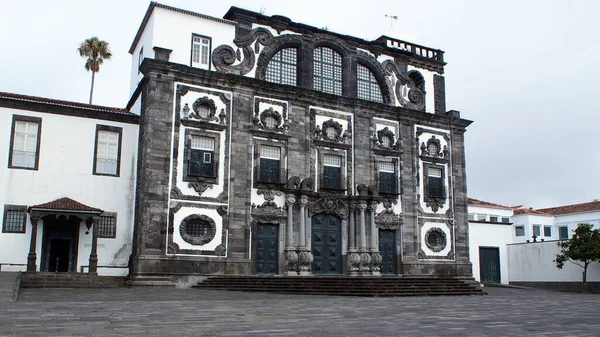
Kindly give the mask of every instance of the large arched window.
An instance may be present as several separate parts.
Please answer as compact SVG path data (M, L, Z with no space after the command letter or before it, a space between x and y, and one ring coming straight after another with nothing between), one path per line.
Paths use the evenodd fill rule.
M377 102L381 103L383 102L380 85L377 80L371 71L366 67L358 63L357 68L357 94L358 98Z
M342 59L340 54L330 48L324 47L321 47L314 49L314 64L313 89L337 95L342 95Z
M281 50L271 58L266 69L265 79L270 82L289 85L297 85L297 48L286 48Z

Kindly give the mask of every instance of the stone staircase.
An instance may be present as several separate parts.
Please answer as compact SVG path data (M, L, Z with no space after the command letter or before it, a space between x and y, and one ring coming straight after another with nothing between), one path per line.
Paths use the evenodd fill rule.
M55 273L39 272L37 273L23 273L21 277L21 287L24 288L110 288L125 287L125 277L119 276L101 276L84 273Z
M339 276L305 277L255 276L212 276L198 283L195 287L201 289L238 291L264 292L286 294L342 296L367 296L371 297L398 296L436 296L459 295L485 295L478 283L472 280L466 280L450 277L343 277Z
M0 272L0 302L11 302L16 301L18 297L19 287L21 276L21 272Z

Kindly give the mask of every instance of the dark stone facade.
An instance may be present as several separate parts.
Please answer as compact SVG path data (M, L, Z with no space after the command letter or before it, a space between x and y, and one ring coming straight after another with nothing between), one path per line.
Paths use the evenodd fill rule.
M315 31L307 26L295 26L283 17L275 17L270 21L258 14L241 10L228 13L228 18L240 20L235 43L242 49L244 58L234 66L235 51L230 47L217 47L212 57L217 71L207 71L161 60L145 59L140 68L145 78L141 88L142 108L140 121L134 245L129 274L134 277L169 275L255 274L257 254L256 241L257 223L279 224L278 274L302 269L303 251L282 252L288 214L293 224L294 242L297 247L301 211L309 215L331 213L342 219L342 274L350 274L353 268L349 248L349 228L359 223L358 209L372 205L364 214L368 226L371 220L378 228L399 229L396 273L406 275L452 275L466 277L472 275L469 261L464 132L471 122L460 118L458 113L445 111L444 76L433 75L435 114L424 112L424 97L407 100L405 107L395 106L392 99L400 90L384 79L394 73L398 83L420 92L406 73L407 64L441 72L444 64L440 57L429 59L386 47L381 40L362 46L363 41ZM231 111L223 114L223 126L213 130L224 132L229 142L219 161L226 171L223 193L217 198L181 197L176 177L182 154L179 148L183 136L179 129L181 107L177 85L201 88L225 93L231 104ZM424 174L419 138L414 135L419 127L443 135L449 152L443 162L448 177L444 212L425 208L422 194ZM180 230L174 216L183 207L197 207L199 213L218 210L222 239L219 246L208 251L175 249L173 235ZM342 97L312 90L312 50L321 44L334 48L344 56L343 70L345 79ZM289 180L287 184L261 185L255 182L256 145L263 141L279 142L284 150ZM285 46L297 46L301 52L297 86L285 86L264 81L264 71L270 57ZM345 167L343 189L337 191L320 189L320 153L343 153ZM356 62L366 65L381 81L384 104L356 99ZM398 165L399 194L395 196L380 195L377 190L378 182L377 161L385 157ZM282 126L272 130L265 129L255 113L257 97L285 103L285 113L280 122ZM447 229L444 255L426 255L423 238L426 221ZM316 137L317 116L343 122L346 130L333 139ZM251 30L249 22L254 20L280 30L295 28L306 36L274 37L267 29ZM397 128L396 132L385 131L394 142L388 149L377 145L378 124ZM356 48L392 54L395 60L382 67L374 57ZM288 196L291 208L274 199ZM243 76L256 66L256 78ZM211 126L198 125L198 130L211 130ZM402 208L396 215L392 210L398 203ZM311 238L309 216L306 237ZM365 240L377 242L367 232ZM322 206L331 199L332 208ZM373 260L370 271L378 269ZM369 258L377 259L376 249Z

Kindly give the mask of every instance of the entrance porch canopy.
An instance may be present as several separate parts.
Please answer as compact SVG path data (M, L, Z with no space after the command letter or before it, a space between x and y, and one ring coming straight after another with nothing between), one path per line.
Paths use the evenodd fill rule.
M30 248L28 256L27 272L35 272L37 269L36 260L37 262L36 248L37 242L37 228L40 217L48 214L73 215L85 219L88 227L93 225L92 234L92 243L89 261L89 273L97 273L97 244L99 217L103 210L83 204L67 197L65 197L49 202L32 206L28 208L32 225Z

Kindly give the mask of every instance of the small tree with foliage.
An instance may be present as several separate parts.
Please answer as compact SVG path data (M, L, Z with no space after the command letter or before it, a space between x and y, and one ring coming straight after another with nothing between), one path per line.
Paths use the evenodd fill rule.
M600 230L596 229L592 229L592 224L582 223L574 230L574 234L570 239L559 241L558 244L561 250L554 261L556 264L557 268L562 269L565 262L569 262L579 266L583 269L582 281L585 288L587 288L587 269L590 263L596 261L600 261Z

